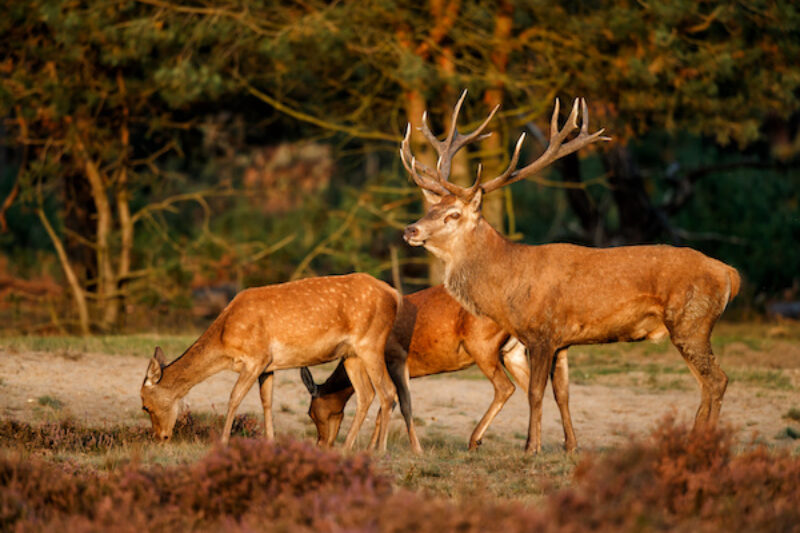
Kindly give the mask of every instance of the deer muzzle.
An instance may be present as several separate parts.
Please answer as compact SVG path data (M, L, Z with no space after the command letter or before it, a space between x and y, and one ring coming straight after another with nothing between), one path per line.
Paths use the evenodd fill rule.
M406 227L404 231L403 237L405 241L409 244L413 246L420 246L424 244L424 239L420 239L420 229L415 225L413 224Z

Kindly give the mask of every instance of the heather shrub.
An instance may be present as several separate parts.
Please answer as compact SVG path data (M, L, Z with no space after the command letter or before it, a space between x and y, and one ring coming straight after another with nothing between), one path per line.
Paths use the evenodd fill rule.
M104 476L78 471L69 466L55 465L39 460L8 456L0 458L0 530L66 527L70 530L100 530L106 528L130 530L166 531L181 528L211 527L226 521L238 523L250 513L256 522L290 519L299 525L313 522L316 516L340 510L354 501L373 502L391 495L391 485L387 478L375 473L368 459L362 455L346 458L336 453L320 451L306 443L290 442L275 444L260 440L234 439L229 447L218 447L196 464L165 468L128 467Z
M0 446L21 446L27 449L46 449L50 450L86 453L99 452L137 442L149 442L153 440L152 433L149 426L114 426L106 428L87 428L70 419L36 425L14 420L7 419L0 421ZM181 415L176 422L173 437L175 441L188 441L211 442L217 439L224 419L220 416L199 416L186 412ZM232 432L232 436L255 437L262 435L261 422L254 417L247 415L235 416Z
M217 447L195 464L146 468L132 464L102 475L67 463L55 464L8 454L0 457L0 530L129 531L302 531L321 533L344 531L417 531L423 533L497 531L510 532L523 531L654 530L687 531L793 531L800 525L800 459L787 452L757 448L734 454L730 431L718 430L695 434L667 419L648 439L634 440L623 449L587 456L576 470L574 484L542 500L539 506L472 496L458 501L404 490L394 490L388 477L377 470L366 455L343 456L336 452L317 449L309 443L286 441L270 444L261 439L233 439L229 447Z
M590 529L712 531L726 530L747 531L763 530L786 531L800 529L800 459L786 451L769 451L762 446L737 455L732 452L732 432L726 428L695 433L667 419L649 438L633 441L626 447L603 456L590 456L579 465L575 473L575 485L550 498L547 512L552 525L578 530Z

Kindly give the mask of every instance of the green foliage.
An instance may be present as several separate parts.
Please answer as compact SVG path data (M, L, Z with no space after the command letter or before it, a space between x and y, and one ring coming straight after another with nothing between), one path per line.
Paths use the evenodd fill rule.
M19 198L6 214L12 232L0 235L0 246L24 277L54 246L31 209L42 208L63 241L85 292L95 297L98 275L96 202L87 181L86 160L92 160L102 172L113 220L108 241L115 271L123 248L118 195L125 192L135 219L131 257L132 281L113 280L131 294L126 304L171 310L191 308L190 284L231 283L237 287L281 281L293 276L364 270L388 279L388 244L399 244L405 264L416 264L423 258L400 244L397 229L420 212L395 153L414 93L429 110L433 126L442 125L460 88L472 91L462 115L466 125L486 116L485 90L500 90L504 106L494 128L506 146L517 131L542 126L556 95L567 101L577 94L588 98L594 124L602 124L629 152L640 171L646 203L670 222L670 228L645 237L691 245L740 268L757 293L773 294L795 283L798 193L797 175L788 171L797 157L796 122L800 84L800 13L791 1L721 4L686 0L658 4L615 1L559 4L530 2L509 7L472 1L444 8L390 1L290 4L220 0L199 6L114 0L83 4L58 0L14 1L0 6L0 114L8 118L3 141L13 150L13 165L21 165ZM591 156L580 162L581 177L552 171L549 180L582 179L588 203L596 208L608 238L594 242L564 190L521 182L513 188L517 231L529 242L565 240L603 244L625 242L619 185L607 157ZM336 169L327 185L304 195L302 204L280 211L257 208L242 183L257 148L303 137L332 145ZM0 194L9 194L17 168L4 168ZM509 14L509 38L498 38L499 24ZM528 140L523 159L531 159L541 147ZM408 265L406 275L420 282L424 269ZM689 181L695 170L716 166L721 169ZM365 171L365 158L372 157L384 171ZM285 185L271 184L273 196L286 194ZM689 182L688 199L674 204ZM487 154L472 152L471 166ZM399 192L363 192L373 187ZM45 268L59 275L52 259Z

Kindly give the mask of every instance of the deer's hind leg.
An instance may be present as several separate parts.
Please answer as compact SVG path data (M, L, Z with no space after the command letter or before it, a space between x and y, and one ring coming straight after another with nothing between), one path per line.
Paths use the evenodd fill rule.
M258 379L260 387L260 395L264 416L264 422L265 438L268 440L274 440L275 434L272 413L273 387L274 385L274 372L264 372L259 375Z
M344 445L346 449L352 449L375 393L372 385L367 374L362 360L357 357L351 357L344 358L344 366L355 392L356 400L356 411L350 427L347 434Z
M380 428L378 442L378 450L386 451L391 410L396 390L388 373L383 349L386 343L385 342L373 343L359 346L356 350L357 355L361 360L371 383L378 395L380 403Z
M701 402L696 414L694 429L697 430L706 427L713 427L717 424L724 394L728 383L728 378L717 362L712 350L710 339L711 330L719 314L707 300L697 297L686 304L677 320L665 322L673 343L678 349L701 388Z
M494 391L494 396L489 407L471 434L469 442L469 450L475 450L479 446L486 431L491 423L515 391L515 387L506 374L500 359L499 351L495 345L487 346L483 345L471 350L476 364L493 385ZM527 390L528 382L524 386Z

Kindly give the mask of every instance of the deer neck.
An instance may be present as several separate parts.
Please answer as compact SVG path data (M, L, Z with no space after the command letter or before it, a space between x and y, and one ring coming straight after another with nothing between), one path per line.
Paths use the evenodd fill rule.
M511 253L512 244L501 235L484 219L480 218L475 229L454 242L454 246L449 257L445 261L445 286L448 291L465 309L478 316L493 316L497 292L509 274L507 270L510 262L502 258Z
M158 384L163 390L169 390L175 399L183 398L192 387L220 371L230 368L230 359L222 354L209 341L204 334L181 355L175 360L163 368L162 377Z

